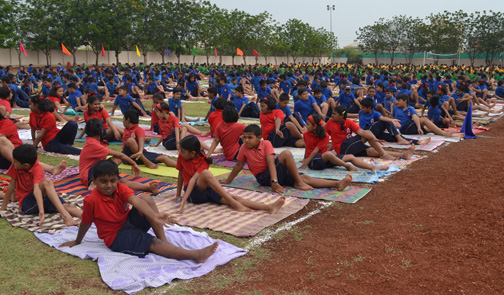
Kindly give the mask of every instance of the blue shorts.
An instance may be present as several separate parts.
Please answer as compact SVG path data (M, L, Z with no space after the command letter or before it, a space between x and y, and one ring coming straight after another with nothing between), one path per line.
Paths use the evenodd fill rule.
M298 139L299 138L296 138L291 134L289 129L284 124L280 126L280 130L283 134L283 138L276 134L276 130L271 131L268 136L267 139L268 140L272 143L273 147L280 147L285 146L292 147L296 147L296 143Z
M161 156L160 154L149 152L144 150L143 153L143 154L147 159L153 163L160 163L156 159ZM126 146L125 146L123 151L121 152L123 153L127 156L129 157L134 154L129 150L130 149ZM144 164L142 160L140 158L137 160L132 159L139 165ZM123 161L124 164L128 164L127 162Z
M294 186L295 182L293 177L291 175L287 168L276 158L275 163L277 174L278 183L283 186L285 185L288 186ZM256 175L256 179L260 185L265 186L271 186L271 177L269 169L266 169L266 170Z
M157 123L156 122L153 126L153 132L154 132L158 134L160 133L159 130L159 124Z
M12 163L5 158L0 154L0 169L9 169Z
M197 183L194 186L192 191L188 199L189 202L194 204L211 203L220 204L220 202L222 198L219 194L209 187L208 188L208 185L206 190L202 191L198 188ZM184 191L188 190L187 189L187 185L185 188L184 186Z
M21 206L23 209L24 214L30 214L28 215L38 214L39 212L39 207L38 207L36 199L33 192L30 192L24 199ZM43 196L43 207L45 213L57 213L57 209L47 196ZM66 203L60 196L59 198L61 203L64 204Z
M136 208L132 208L128 214L127 220L119 230L116 237L110 247L111 250L115 252L119 252L137 256L142 258L146 255L154 237L146 232L152 227L145 217L141 216Z
M364 144L361 137L357 135L357 136L349 138L346 139L341 145L340 150L340 154L342 155L351 154L355 156L360 157L367 156L367 152L366 151L368 147Z
M407 134L412 135L419 134L418 131L418 129L414 121L412 120L401 126L400 130L401 134ZM422 131L426 134L429 133L423 128L425 127L421 126Z
M308 165L309 168L313 170L322 170L327 168L331 168L336 166L338 165L331 163L333 162L327 161L325 164L322 160L322 154L319 154L315 156L315 157ZM342 159L344 155L340 155L342 154L336 156L339 158Z
M460 103L456 106L457 110L457 111L466 112L468 111L468 107L467 102L466 103L465 101Z
M168 150L175 150L177 149L176 138L175 132L171 134L164 138L162 143L164 147Z

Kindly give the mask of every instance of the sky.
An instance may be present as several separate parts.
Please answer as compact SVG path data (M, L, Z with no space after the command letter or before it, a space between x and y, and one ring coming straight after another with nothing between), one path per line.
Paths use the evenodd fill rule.
M306 0L239 0L208 0L213 4L229 10L237 9L245 11L250 14L258 14L265 11L269 12L278 23L285 23L292 18L298 19L316 28L324 27L330 32L330 13L327 9L327 5L335 5L335 9L332 13L332 30L338 40L338 47L342 47L356 39L356 31L361 27L372 24L380 18L390 18L394 16L403 15L425 19L426 16L440 12L462 10L468 13L476 11L490 10L499 11L498 7L503 7L503 0L485 0L471 1L467 0L451 1L432 0L412 1L386 1L366 0L354 1Z

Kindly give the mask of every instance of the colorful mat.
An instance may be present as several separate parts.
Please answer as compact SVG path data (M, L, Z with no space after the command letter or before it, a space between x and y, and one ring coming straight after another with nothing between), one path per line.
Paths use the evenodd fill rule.
M226 160L224 154L217 154L219 155L212 156L213 165L214 164L225 167L227 167L231 168L235 166L237 162L235 161L230 161ZM249 170L248 165L249 164L245 163L244 164L243 170L244 169Z
M157 169L151 169L147 167L144 165L138 165L138 166L142 172L148 173L150 174L162 176L166 176L176 178L178 177L179 171L174 167L169 167L163 164L163 163L159 163ZM214 167L210 167L209 169L211 173L215 176L218 176L230 173L231 172L229 169L223 168ZM123 168L131 167L125 164L122 164L118 167Z
M207 203L195 205L191 203L187 202L184 208L183 214L175 214L180 207L180 203L175 199L176 191L169 191L169 192L154 198L155 201L160 211L172 214L177 217L177 223L181 225L197 227L202 229L207 228L215 231L219 231L239 237L247 237L255 235L265 228L276 223L300 210L308 204L309 200L287 197L284 205L278 213L274 214L270 214L264 211L238 212L225 205L218 205L211 203ZM228 193L246 199L268 204L275 202L280 197L277 195L233 188L224 188Z
M416 150L427 151L432 151L442 145L445 141L443 140L435 139L437 140L432 140L427 144L421 145L417 145L415 146ZM384 147L402 149L409 149L411 145L402 145L392 142L386 142L381 145Z
M355 203L372 190L370 188L366 188L351 186L342 191L338 191L337 189L327 188L322 188L305 191L300 190L293 187L288 187L284 186L285 190L284 195L296 197L300 198L342 202L347 203ZM260 192L266 193L271 192L271 187L265 186L260 186L253 175L244 175L234 179L232 183L225 186Z
M56 182L64 179L73 177L79 174L79 170L77 165L72 167L68 167L59 174L55 176L50 173L46 172L44 172L44 176L54 182ZM4 174L8 171L5 169L0 169L0 174Z
M382 166L389 165L389 170L391 166L392 167L395 167L399 169L402 169L414 162L420 160L424 158L424 156L415 155L409 160L400 159L398 160L387 160L378 158L366 157L358 157L362 160L367 163L378 166Z
M7 207L6 211L0 211L0 216L10 223L14 226L23 228L33 232L51 233L52 234L57 233L66 228L69 228L64 223L59 213L45 214L45 218L43 224L39 226L38 224L40 220L38 214L34 215L27 215L22 212L19 207L18 202L10 202ZM72 203L81 208L83 205L83 197L75 195L61 194L60 196L68 203ZM80 221L79 217L73 219ZM3 202L0 199L0 204Z
M343 179L347 175L345 174L350 174L352 176L353 182L360 183L365 183L372 184L379 180L382 177L387 176L391 174L400 170L397 166L389 166L389 169L385 171L380 170L373 172L369 170L360 169L357 171L347 171L344 167L333 168L321 170L317 170L305 169L299 170L299 172L312 177L324 179L339 180Z
M218 266L223 265L238 257L245 255L247 251L220 240L217 250L206 262L199 264L189 260L178 260L165 258L155 254L148 254L144 259L131 255L115 252L107 248L101 239L97 237L96 227L92 225L81 244L71 248L67 247L59 248L58 246L67 241L75 240L78 231L78 227L71 227L55 235L36 233L35 236L43 242L58 250L83 259L90 259L97 262L102 280L113 290L126 292L128 294L133 294L149 287L159 287L170 283L175 279L189 279L205 275L210 272ZM176 246L191 250L198 249L211 245L217 241L211 238L205 233L197 232L189 228L175 225L165 229L165 234L169 242ZM154 235L151 229L150 234Z

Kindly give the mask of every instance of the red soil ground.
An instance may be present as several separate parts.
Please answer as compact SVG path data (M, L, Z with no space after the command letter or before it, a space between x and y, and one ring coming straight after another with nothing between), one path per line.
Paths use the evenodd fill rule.
M247 274L250 280L233 286L224 292L220 289L219 294L287 294L292 292L316 294L504 294L504 181L504 159L501 153L504 149L504 119L490 125L492 130L478 134L477 140L467 140L444 147L437 153L428 153L428 158L413 163L409 168L394 175L385 182L374 185L371 193L354 205L342 204L330 207L296 226L300 235L291 235L283 239L274 239L264 245L272 254L270 258L261 261L254 272ZM308 207L289 220L298 218L315 206L312 202ZM232 263L224 267L225 271L233 271Z

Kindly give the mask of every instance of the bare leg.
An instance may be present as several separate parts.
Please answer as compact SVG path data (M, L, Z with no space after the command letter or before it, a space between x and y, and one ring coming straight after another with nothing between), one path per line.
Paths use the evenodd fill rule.
M303 136L297 128L292 122L286 122L285 125L290 132L293 136L299 139L302 139L303 137Z
M203 131L201 131L192 126L188 124L180 124L181 128L183 127L187 129L187 132L198 135L202 136Z
M137 153L139 150L138 144L136 142L134 138L130 138L126 141L126 145L133 154ZM150 161L142 154L140 157L140 159L144 164L146 166L151 169L157 169L158 167L158 165L153 163Z
M164 163L166 166L171 167L176 167L176 161L172 160L172 159L165 155L160 155L160 156L156 158L156 162L157 161Z
M420 122L428 132L432 132L438 135L449 137L463 137L463 134L461 133L454 133L441 130L440 128L435 125L432 121L428 120L428 118L420 118Z
M214 254L218 246L218 242L204 248L197 250L188 250L174 246L174 245L163 241L157 238L154 238L149 248L149 252L152 252L161 256L168 258L173 258L179 260L192 260L198 263L202 263L206 261L210 256Z
M149 222L157 238L164 242L168 243L163 227L163 226L157 223L148 216L144 216L141 212L140 215L146 218ZM150 195L143 195L139 197L148 204L154 212L159 213L157 206Z
M299 189L304 190L309 190L313 189L313 187L307 184L299 174L296 163L291 152L287 150L283 150L279 155L278 158L279 162L285 166L288 170L293 178L294 178L295 184L294 186Z
M158 188L159 184L157 182L153 181L147 184L126 180L121 179L118 181L126 185L133 190L143 191L148 192L150 192L154 194L158 194Z
M339 181L322 179L314 178L311 177L306 175L301 175L301 177L305 183L315 188L336 188L340 191L344 190L345 188L351 184L352 180L352 176L348 174L347 174L344 179L343 179Z
M66 169L67 165L67 161L63 160L57 166L53 166L45 163L40 162L40 163L43 167L44 171L50 173L54 175L58 175L59 174Z
M222 197L221 203L229 206L233 209L240 212L249 212L252 210L245 206L236 200L230 195L227 193L209 170L204 170L200 175L197 180L197 185L199 190L205 190L208 186L214 190L218 194Z
M330 162L332 164L345 167L348 171L358 171L358 170L355 166L345 163L353 160L350 158L356 158L352 155L345 155L342 160L334 154L330 152L326 152L322 154L321 158L324 163Z
M54 188L53 182L49 179L45 179L40 183L40 187L42 191L42 196L47 196L52 203L60 214L64 222L67 226L79 225L79 222L77 222L73 219L71 214L66 209L61 202ZM70 210L76 217L80 217L83 212L75 207ZM69 207L71 206L66 206Z
M346 155L343 157L343 161L348 162L350 162L357 167L370 170L374 172L376 170L388 170L388 165L386 166L375 166L365 162L357 158L353 155Z

